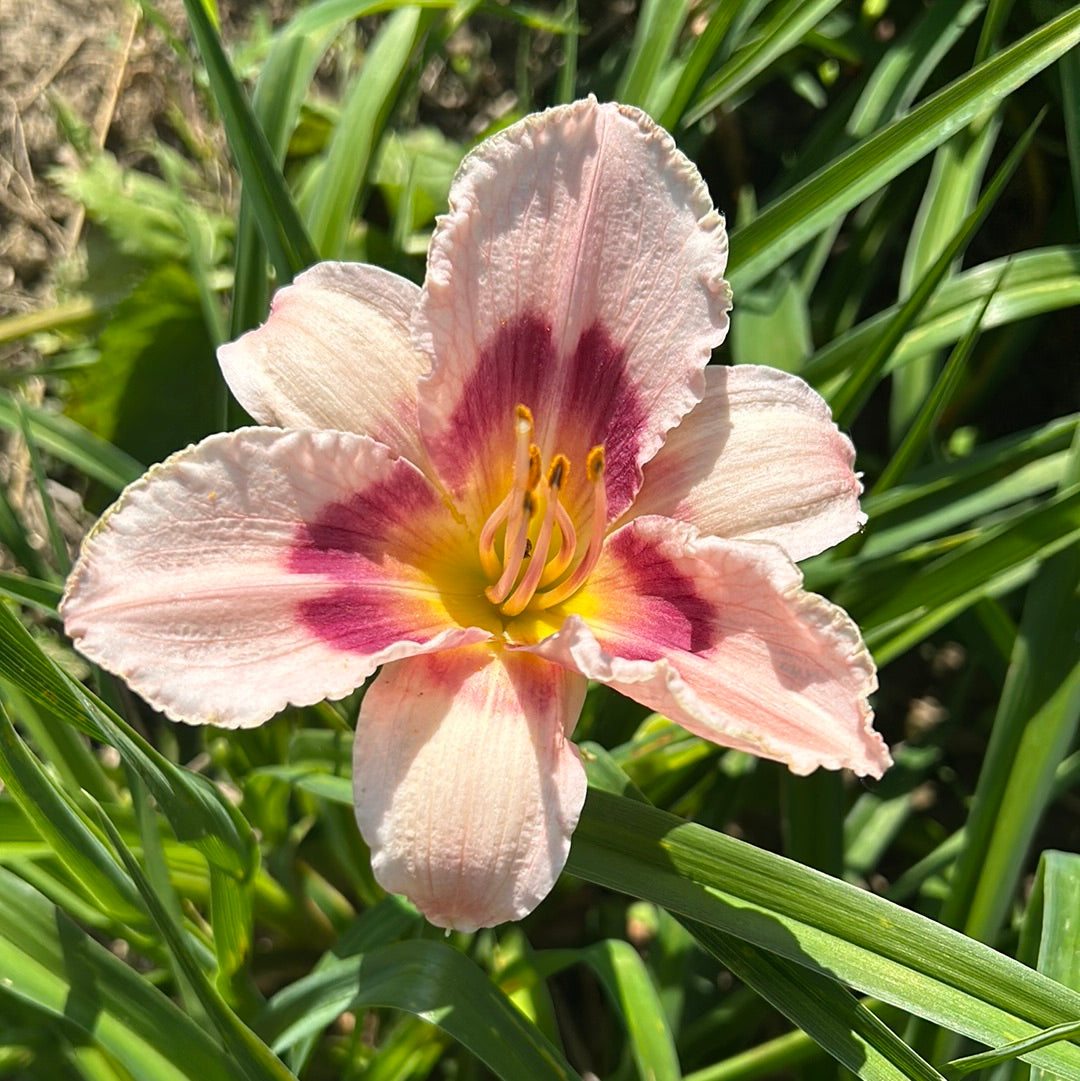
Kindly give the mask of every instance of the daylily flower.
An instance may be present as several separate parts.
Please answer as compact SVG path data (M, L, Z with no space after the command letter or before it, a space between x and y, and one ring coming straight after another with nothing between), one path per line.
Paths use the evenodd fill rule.
M355 812L382 886L408 896L435 924L467 930L525 916L548 893L565 862L587 785L571 736L589 680L600 681L712 741L786 763L797 773L844 767L877 777L890 761L865 699L876 685L873 664L851 619L825 599L804 592L794 563L845 538L861 524L852 449L819 397L799 379L764 367L705 367L728 327L727 234L695 167L641 111L589 100L528 117L483 143L464 159L432 241L424 288L370 265L320 263L277 293L267 324L218 351L229 387L261 426L214 436L173 456L127 489L87 540L61 606L68 632L85 655L122 677L152 705L178 720L239 728L261 724L284 707L345 696L383 666L362 700L355 740Z

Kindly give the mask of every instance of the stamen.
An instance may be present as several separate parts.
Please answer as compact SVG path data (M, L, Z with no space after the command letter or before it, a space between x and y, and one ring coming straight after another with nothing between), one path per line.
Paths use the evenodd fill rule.
M539 533L533 549L529 568L517 587L503 605L501 609L504 614L511 617L520 614L526 607L536 591L544 571L556 519L556 510L559 505L559 492L569 472L570 464L567 458L561 454L555 456L549 468L547 479L547 505Z
M512 537L508 529L504 550L504 567L499 580L493 585L486 588L485 592L489 600L495 604L501 604L510 592L524 561L529 529L535 509L535 502L532 493L527 491L521 501L516 530Z
M547 564L541 577L539 585L543 587L553 582L563 574L569 566L577 547L577 535L569 515L560 500L555 506L556 522L560 530L561 540L559 551Z
M606 488L603 477L604 469L604 446L596 446L589 453L586 460L586 475L593 485L594 501L590 538L583 558L568 578L545 592L536 595L535 599L540 609L546 609L562 603L581 587L598 562L602 551L607 522Z
M481 531L478 543L479 557L486 576L490 579L496 579L500 573L500 564L495 549L494 541L498 528L507 517L514 494L512 489L490 515Z

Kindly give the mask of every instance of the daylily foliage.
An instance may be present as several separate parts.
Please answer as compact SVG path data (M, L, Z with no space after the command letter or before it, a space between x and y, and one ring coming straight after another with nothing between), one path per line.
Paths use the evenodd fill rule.
M236 728L261 724L285 706L345 696L382 666L363 699L355 737L355 812L381 884L412 899L433 923L468 930L524 916L548 893L565 862L587 785L571 736L589 679L601 681L710 740L784 762L800 774L822 766L878 776L890 761L866 704L876 673L856 627L841 609L803 590L796 561L838 542L861 524L852 449L819 397L799 379L765 367L705 367L728 330L727 233L695 168L642 112L588 100L528 117L482 144L464 160L432 242L423 288L370 265L320 263L277 294L268 323L218 352L229 387L261 426L215 436L170 458L128 489L87 540L61 606L68 632L81 650L174 719Z

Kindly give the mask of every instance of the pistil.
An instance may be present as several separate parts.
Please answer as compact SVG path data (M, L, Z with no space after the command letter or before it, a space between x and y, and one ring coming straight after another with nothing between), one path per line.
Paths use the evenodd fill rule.
M558 509L560 489L565 482L570 468L569 460L560 454L553 459L546 478L547 502L544 517L531 554L529 568L516 588L500 608L505 615L512 617L523 611L534 596L546 566Z
M515 410L515 453L511 489L487 519L480 533L478 548L481 564L488 578L499 578L502 568L495 550L495 540L499 527L506 522L505 545L509 545L520 529L525 495L534 491L540 480L541 464L539 448L532 442L534 427L531 411L520 403Z

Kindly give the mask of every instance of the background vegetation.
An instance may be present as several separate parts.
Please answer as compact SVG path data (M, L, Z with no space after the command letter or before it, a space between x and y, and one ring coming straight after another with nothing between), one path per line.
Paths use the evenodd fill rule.
M0 321L0 426L4 434L0 504L0 1066L0 1076L123 1081L598 1077L714 1081L780 1076L934 1079L980 1068L1000 1079L1080 1078L1080 548L1080 440L1077 435L1080 243L1080 10L1038 0L724 0L505 4L487 0L325 0L220 12L186 0L186 16L150 3L118 10L112 106L136 83L136 57L151 55L158 96L134 131L116 129L112 110L83 113L47 79L19 109L46 109L63 146L45 184L18 137L4 143L9 311ZM852 611L882 667L877 712L898 764L876 785L828 774L796 779L774 765L711 746L597 687L576 733L589 752L591 790L567 871L554 893L522 924L445 938L375 885L351 813L350 738L359 698L288 713L260 730L230 734L171 726L69 650L54 611L77 538L122 486L176 447L243 420L218 375L212 348L264 319L271 289L318 257L373 260L420 281L427 240L459 158L480 138L531 110L588 93L643 105L699 164L732 228L733 331L716 361L766 363L799 373L822 392L856 440L867 487L867 531L805 566L808 582ZM11 254L38 234L48 246L38 262Z

